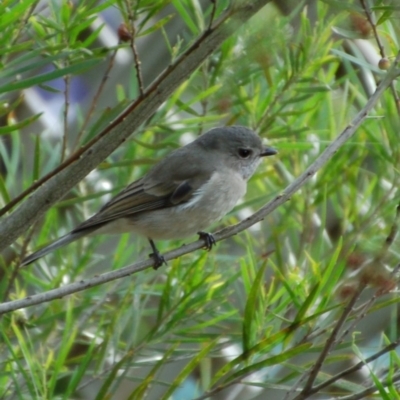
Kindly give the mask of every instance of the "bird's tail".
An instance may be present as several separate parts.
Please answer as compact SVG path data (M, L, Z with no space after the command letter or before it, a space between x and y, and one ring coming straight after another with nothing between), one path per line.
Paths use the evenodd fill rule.
M21 266L25 266L53 251L74 241L82 237L83 236L87 235L87 231L81 231L77 232L71 232L60 238L55 241L49 245L33 253L27 257L22 261Z

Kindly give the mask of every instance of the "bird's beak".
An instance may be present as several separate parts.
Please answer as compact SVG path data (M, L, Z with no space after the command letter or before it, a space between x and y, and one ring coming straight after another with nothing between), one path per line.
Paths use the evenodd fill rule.
M264 148L260 155L260 157L262 157L275 155L279 152L277 150L271 147L267 147L265 148Z

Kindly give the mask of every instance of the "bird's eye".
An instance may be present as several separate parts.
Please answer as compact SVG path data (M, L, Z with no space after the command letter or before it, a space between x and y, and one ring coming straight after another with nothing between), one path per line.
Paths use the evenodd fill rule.
M240 148L238 151L238 155L242 158L246 159L247 158L251 155L252 151L248 149L244 148Z

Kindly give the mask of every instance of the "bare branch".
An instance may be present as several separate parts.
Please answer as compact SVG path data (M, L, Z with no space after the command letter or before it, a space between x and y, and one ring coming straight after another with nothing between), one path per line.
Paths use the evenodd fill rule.
M114 65L115 59L119 48L117 47L111 54L107 67L103 75L96 92L94 95L89 108L86 114L85 119L75 141L74 148L79 144L96 107L99 100L100 96L104 89L107 81L109 77L110 72Z
M368 21L371 26L375 40L378 46L382 59L386 59L386 57L384 47L377 31L377 27L375 21L374 22L374 17L369 6L365 0L360 0L361 5L364 10L365 13ZM392 83L391 88L391 89L393 96L395 100L395 104L397 109L398 114L400 115L400 103L397 91L394 85Z
M128 1L126 1L126 8L128 16L129 23L127 27L129 34L129 45L131 49L133 56L134 64L136 72L136 76L138 87L139 93L139 97L142 97L144 94L144 85L143 78L141 70L141 63L137 49L136 42L136 29L135 24L137 16L137 8L139 3L137 2L133 10Z
M391 343L384 348L379 351L371 356L348 368L335 375L323 382L319 385L313 387L309 394L317 393L324 388L334 383L340 379L359 370L368 364L377 359L383 355L395 349L399 346L400 342L400 338L396 341Z
M376 24L375 24L373 16L370 9L365 0L360 0L361 5L364 10L365 13L374 35L375 41L376 41L379 48L380 54L383 59L385 57L385 53L384 48L377 31Z
M296 396L294 400L299 400L306 399L309 395L312 389L312 386L326 358L337 342L337 337L341 328L346 321L353 308L354 304L355 304L366 285L361 283L357 290L349 301L346 305L340 317L334 327L326 343L317 360L313 365L310 371L309 376L305 385L303 389L300 394Z
M360 392L346 396L341 397L336 399L341 400L357 400L364 399L368 396L378 391L378 389L376 385L372 385ZM389 379L385 382L381 383L383 387L387 387L400 380L400 373L396 373L398 374L395 374Z

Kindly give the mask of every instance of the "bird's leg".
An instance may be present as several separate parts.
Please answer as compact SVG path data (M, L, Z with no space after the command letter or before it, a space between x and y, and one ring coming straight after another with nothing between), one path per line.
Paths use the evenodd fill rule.
M164 264L167 265L167 263L165 259L162 255L158 250L155 245L155 244L152 239L148 239L152 248L153 252L154 253L149 254L149 257L152 257L154 260L154 264L153 269L157 270L160 267Z
M215 244L216 246L216 241L213 235L209 233L200 231L196 233L199 235L199 239L203 239L205 243L205 244L204 248L208 251L210 251Z

